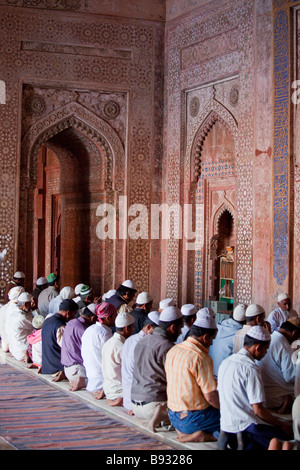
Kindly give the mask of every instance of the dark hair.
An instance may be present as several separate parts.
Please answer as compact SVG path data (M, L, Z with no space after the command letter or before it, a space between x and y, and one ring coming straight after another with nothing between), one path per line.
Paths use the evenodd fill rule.
M159 320L159 327L165 330L166 330L173 324L178 325L178 326L182 324L182 317L181 317L177 319L172 321L167 322Z
M286 321L281 324L280 328L284 329L285 331L292 332L296 330L299 330L300 328L289 321Z
M270 342L271 341L267 341L259 340L255 338L251 337L246 334L244 338L244 346L249 347L250 347L256 344L259 344L263 346L269 344Z
M81 316L85 315L84 316L89 318L97 315L93 312L87 307L85 307L81 314Z
M117 288L116 293L117 294L121 296L123 296L128 292L134 293L137 291L134 289L132 289L128 287L121 285Z
M193 324L190 329L187 337L192 336L199 337L205 335L203 334L208 334L209 336L213 336L216 334L217 330L217 328L206 328L197 326Z

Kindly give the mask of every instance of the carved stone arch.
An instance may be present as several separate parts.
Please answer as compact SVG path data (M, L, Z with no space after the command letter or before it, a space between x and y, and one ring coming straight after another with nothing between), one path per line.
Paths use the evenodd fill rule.
M228 211L232 218L234 224L235 222L235 210L232 204L228 201L225 201L227 202L221 204L221 205L216 211L213 218L213 225L212 232L214 236L218 234L219 232L219 222L220 218L225 211Z
M202 150L206 137L213 126L217 121L221 122L228 131L229 131L233 138L235 149L235 157L236 157L238 145L238 128L236 119L229 110L216 100L212 99L204 108L193 125L193 128L190 134L192 136L190 140L187 144L187 158L186 167L191 169L185 173L190 175L190 181L196 183L201 175L201 156Z
M73 127L84 134L88 138L95 142L104 157L105 183L108 188L112 189L114 184L114 189L120 192L124 187L124 181L123 172L125 165L125 154L123 145L117 134L111 126L102 119L93 113L77 103L73 102L51 113L35 122L26 133L22 139L21 162L21 173L22 177L27 179L29 185L33 185L36 179L36 165L38 153L42 145L58 133L68 128Z
M35 222L35 191L37 180L37 159L41 147L60 133L73 129L87 141L89 140L93 145L96 157L98 152L104 179L101 178L101 186L92 194L88 192L81 193L79 188L76 193L64 193L64 212L70 218L76 218L78 214L78 207L82 214L92 214L93 220L93 234L87 239L91 249L96 250L98 258L92 263L97 264L97 271L92 267L89 272L93 279L101 270L101 278L97 291L107 289L118 283L119 279L124 277L124 269L123 254L126 250L126 244L124 240L117 240L109 239L98 242L95 229L97 224L96 211L97 206L103 202L116 206L118 201L118 196L124 194L126 182L124 178L124 168L126 167L124 146L114 129L104 120L76 102L72 102L36 120L23 136L21 147L19 208L20 214L18 249L19 255L25 258L25 266L28 278L37 281L33 277L33 246L32 235ZM62 236L64 243L67 238L71 240L75 239L76 223L68 233L64 232ZM114 264L114 257L123 260ZM87 258L81 262L88 265ZM66 226L65 217L64 218L64 231ZM95 248L95 239L99 248ZM75 256L72 264L76 264ZM84 207L91 207L86 211ZM87 152L86 158L90 157ZM76 205L72 206L74 200Z

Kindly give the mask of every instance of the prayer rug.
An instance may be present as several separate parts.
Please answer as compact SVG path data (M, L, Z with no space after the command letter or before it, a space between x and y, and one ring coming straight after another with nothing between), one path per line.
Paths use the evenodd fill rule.
M117 451L130 450L171 450L172 448L123 424L99 411L77 400L37 378L25 372L20 371L7 364L0 364L0 435L18 450L113 450Z

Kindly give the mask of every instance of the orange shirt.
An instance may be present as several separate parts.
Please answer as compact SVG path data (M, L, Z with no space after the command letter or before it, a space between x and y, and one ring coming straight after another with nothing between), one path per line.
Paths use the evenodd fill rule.
M166 357L165 366L167 381L167 386L168 408L175 412L181 411L205 410L209 405L203 394L217 390L217 385L213 373L213 362L206 348L198 341L194 337L189 337L184 341L176 345L169 350Z

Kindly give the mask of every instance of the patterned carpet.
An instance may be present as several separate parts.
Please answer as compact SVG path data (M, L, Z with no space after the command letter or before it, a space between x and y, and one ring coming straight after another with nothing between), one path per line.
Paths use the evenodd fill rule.
M5 364L0 364L0 435L19 450L116 450L120 451L127 450L172 450L172 448L127 426L84 404L30 375Z

